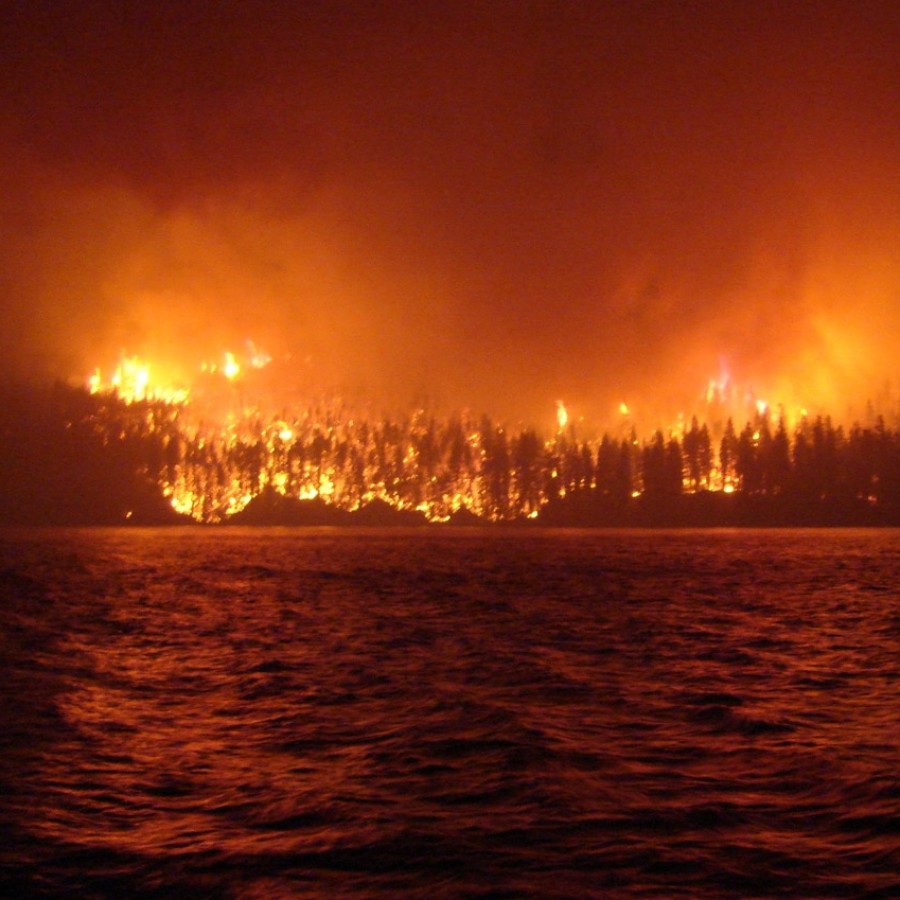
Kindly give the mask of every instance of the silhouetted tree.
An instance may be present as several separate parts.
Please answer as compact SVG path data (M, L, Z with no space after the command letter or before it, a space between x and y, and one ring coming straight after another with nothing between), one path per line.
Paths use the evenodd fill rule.
M641 457L642 462L641 467L644 496L648 499L657 500L667 494L667 482L668 478L665 441L661 431L657 430L649 444L644 446Z
M720 444L719 461L723 486L738 480L736 468L738 451L738 441L732 419L728 418Z
M606 434L603 434L597 453L597 458L594 478L597 492L604 497L614 497L619 461L619 445Z
M613 494L614 498L621 504L627 503L635 489L635 467L634 463L635 457L635 446L634 431L632 431L632 441L623 441L619 448L617 468Z
M664 494L667 499L675 498L683 492L683 460L681 448L677 440L673 437L666 443L665 468Z
M769 436L768 423L766 423L765 440L762 462L763 472L763 487L766 493L775 495L784 493L789 487L792 476L790 454L790 445L785 426L784 420L780 419L774 436Z
M701 453L701 433L697 418L693 415L690 427L683 437L683 450L687 472L688 485L692 490L696 490L700 487L702 470ZM708 433L707 435L707 447L708 445Z
M761 472L757 451L757 438L752 425L748 423L742 431L738 439L735 463L735 471L740 483L741 490L749 494L756 494L762 489Z
M528 428L512 440L512 450L514 495L513 513L517 515L526 514L539 508L541 500L541 463L542 445L536 433Z

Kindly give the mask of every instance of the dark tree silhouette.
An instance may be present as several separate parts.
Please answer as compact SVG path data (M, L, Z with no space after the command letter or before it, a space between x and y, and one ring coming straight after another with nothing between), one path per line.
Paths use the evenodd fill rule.
M533 429L510 430L483 416L479 424L461 416L445 419L421 414L373 422L339 420L334 413L292 419L288 410L271 420L257 416L242 423L239 430L222 431L188 420L182 409L144 402L128 405L116 398L57 385L51 390L0 391L0 512L4 521L117 522L136 509L149 519L172 513L163 492L198 519L219 521L265 490L297 498L328 484L321 501L347 511L359 508L376 498L385 509L427 508L432 518L445 518L462 505L489 519L503 521L550 512L549 521L581 523L804 523L900 523L900 435L881 418L845 431L825 416L802 421L791 435L784 419L758 415L736 435L733 422L726 422L716 459L707 426L694 418L680 439L657 431L644 445L634 430L621 441L605 434L597 442L578 439L573 429L558 433L545 443ZM725 484L746 498L729 504L716 493Z
M730 417L727 421L720 445L719 455L721 475L723 484L733 484L738 478L736 467L738 451L738 441L733 422Z

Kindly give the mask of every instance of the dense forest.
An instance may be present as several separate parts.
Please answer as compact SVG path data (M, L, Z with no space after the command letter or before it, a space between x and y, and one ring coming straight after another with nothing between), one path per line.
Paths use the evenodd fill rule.
M405 417L368 420L328 406L270 417L246 412L214 427L197 420L186 405L144 401L127 403L116 397L58 384L50 388L7 387L0 392L0 517L4 522L36 524L207 523L359 523L492 522L558 525L775 525L900 524L900 437L896 425L876 416L872 423L844 428L823 417L802 420L793 428L767 413L746 422L691 422L677 430L640 436L634 431L582 440L573 426L546 437L529 428L511 429L486 417L433 417L420 410Z

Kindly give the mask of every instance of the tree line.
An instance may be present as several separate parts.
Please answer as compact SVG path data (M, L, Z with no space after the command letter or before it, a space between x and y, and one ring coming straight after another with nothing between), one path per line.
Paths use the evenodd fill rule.
M113 395L97 395L59 384L50 389L5 389L0 398L0 486L3 490L3 518L8 521L121 521L130 515L139 520L165 521L179 513L201 522L224 522L267 489L300 501L309 499L353 511L377 500L400 510L418 510L426 519L444 521L464 511L490 522L534 521L566 524L717 523L726 509L744 509L746 521L900 522L900 433L879 417L872 425L843 427L824 416L802 420L790 429L784 420L765 414L738 425L730 420L714 429L694 418L688 427L643 437L634 432L584 440L572 426L547 436L525 427L511 429L487 416L436 417L419 410L405 416L372 420L351 416L337 405L267 416L248 414L228 424L215 426L194 420L188 407L149 402L126 404Z

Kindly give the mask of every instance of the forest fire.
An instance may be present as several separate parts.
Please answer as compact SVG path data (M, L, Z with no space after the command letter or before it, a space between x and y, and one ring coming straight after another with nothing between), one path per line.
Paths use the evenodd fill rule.
M90 396L117 401L88 415L89 425L110 446L117 444L177 512L207 524L231 520L260 497L277 495L293 502L315 501L337 510L355 512L375 503L438 523L466 513L488 522L540 519L557 504L587 497L611 508L628 503L667 504L682 496L707 494L779 497L799 492L821 500L837 490L869 505L880 503L896 478L887 460L899 445L883 418L845 429L820 416L811 421L802 409L789 416L783 404L770 404L727 378L711 380L691 415L679 414L671 424L639 430L633 404L620 403L613 431L590 437L582 419L574 423L563 401L556 401L555 431L547 436L523 425L514 430L485 416L432 414L421 408L396 416L374 417L338 399L274 410L244 383L248 374L271 360L254 349L246 358L225 351L219 363L200 366L197 383L189 387L167 385L151 376L157 370L135 356L123 356L109 379L98 368L88 381ZM900 423L895 411L892 428Z
M106 393L113 393L126 403L149 401L178 404L187 401L188 393L186 388L160 384L151 380L151 369L149 364L143 362L136 356L128 356L122 355L115 369L108 379L104 379L101 370L98 366L86 383L91 394Z
M105 378L100 367L96 367L86 383L91 394L103 394L114 395L127 404L149 401L177 405L186 404L192 397L191 387L167 382L150 374L157 370L136 355L129 356L123 353L109 377ZM236 382L246 368L263 369L272 358L256 349L252 342L248 342L248 357L241 361L236 354L230 351L225 351L218 362L203 362L199 368L199 374L222 378L227 382Z
M900 1L617 0L116 2L112 0L17 1L0 16L0 421L0 897L200 896L821 896L900 897L897 778L900 545Z

